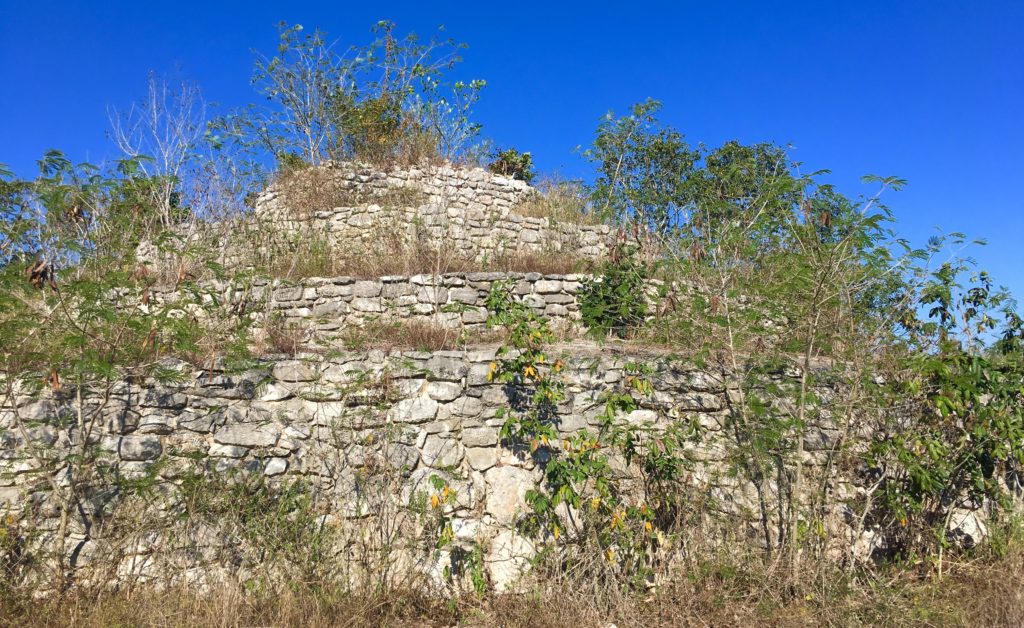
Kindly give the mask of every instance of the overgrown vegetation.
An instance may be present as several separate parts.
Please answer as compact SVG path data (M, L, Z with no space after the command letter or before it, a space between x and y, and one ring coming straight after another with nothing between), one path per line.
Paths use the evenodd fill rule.
M352 499L382 523L338 544L313 485L207 473L178 475L157 465L132 474L117 465L95 430L126 415L125 383L178 384L183 376L177 357L225 377L249 363L254 344L242 293L258 278L433 274L479 270L569 273L583 268L570 253L504 253L473 260L389 226L366 249L342 248L325 233L304 229L270 243L241 230L244 203L273 179L308 214L370 202L403 208L423 200L412 193L366 199L319 167L332 160L356 160L383 169L469 160L481 127L469 117L484 82L449 80L462 47L450 39L401 37L392 23L380 22L372 44L340 54L322 32L282 25L277 55L258 59L254 79L266 104L206 122L197 90L172 93L153 81L143 112L117 117L115 136L126 157L108 167L73 164L58 151L45 154L31 180L0 169L0 443L19 456L18 474L31 478L32 508L54 511L58 529L27 531L0 520L0 611L29 625L134 623L142 613L154 623L332 623L342 613L365 625L410 620L485 622L503 625L738 623L1022 623L1020 515L1024 479L1024 325L1014 302L984 271L946 251L967 241L958 233L915 247L897 237L882 195L905 185L895 177L866 177L878 191L867 198L849 199L771 144L693 147L656 117L660 104L651 100L602 120L586 156L596 167L592 184L553 184L519 210L563 222L606 222L619 234L610 254L579 291L581 321L596 338L657 343L721 374L726 407L709 411L698 394L675 414L654 412L654 372L642 359L628 364L622 381L609 381L585 427L565 435L557 422L571 400L549 322L506 283L496 282L487 303L498 352L487 378L502 385L511 402L499 417L503 445L538 468L544 483L530 492L516 531L539 546L532 592L491 597L477 548L457 555L439 580L452 599L442 604L424 594L428 583L409 577L408 559L455 551L450 511L459 478L440 472L396 510L407 469L377 458L361 459ZM137 525L129 516L183 517L191 531L214 529L244 550L234 561L254 573L274 561L292 570L265 570L248 590L115 592L76 580L74 533ZM443 350L466 347L467 336L442 324L380 321L337 335L341 348ZM264 322L265 351L296 356L308 347L299 329L271 316ZM492 154L491 171L529 182L534 178L532 155L511 149ZM752 512L730 512L711 480L751 496ZM152 507L168 477L183 497L178 513ZM354 451L374 439L403 444L388 428L351 435ZM709 413L725 421L726 440L709 444L705 432ZM218 245L233 233L250 246L229 259ZM715 478L693 451L713 446L720 472ZM176 302L154 302L157 282L177 287ZM32 603L34 587L52 598Z
M398 36L395 23L381 21L372 29L376 39L368 45L341 50L320 30L306 32L301 25L281 24L276 56L258 56L252 82L269 103L267 107L252 107L218 119L211 125L215 143L235 143L242 149L272 156L279 164L293 163L297 160L316 166L327 160L355 159L389 167L397 163L419 164L429 160L458 158L467 141L476 135L480 128L467 117L485 84L482 80L448 81L447 73L460 61L459 52L465 47L452 39L438 36L426 41L413 34Z
M491 155L493 160L488 165L488 169L493 173L531 183L535 176L531 152L520 152L514 148L503 150L495 150Z
M569 251L521 251L509 247L478 257L434 245L423 238L409 238L402 232L403 226L396 220L373 230L369 242L341 245L324 230L313 228L300 228L292 237L280 238L263 250L268 252L253 255L261 270L271 277L295 281L310 277L336 277L341 276L371 278L392 275L442 274L466 272L535 272L543 274L568 274L587 270L593 263Z
M590 333L600 338L612 335L621 338L627 338L636 332L645 321L648 314L648 280L652 274L651 269L637 258L637 245L624 239L621 233L619 240L596 277L585 281L579 297L582 319Z
M566 180L554 177L547 177L540 180L535 185L540 193L532 196L525 202L516 208L516 212L523 216L548 219L555 224L561 223L585 225L595 225L602 224L600 217L594 212L589 203L589 192L581 181Z

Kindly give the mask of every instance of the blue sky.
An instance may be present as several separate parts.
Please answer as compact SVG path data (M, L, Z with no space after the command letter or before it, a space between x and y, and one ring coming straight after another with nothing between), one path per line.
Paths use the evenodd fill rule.
M272 52L279 20L321 27L342 44L369 42L369 27L379 19L395 20L401 29L427 34L443 23L449 35L469 44L459 75L489 81L476 114L489 138L533 152L540 169L584 177L590 171L574 151L591 140L599 116L651 96L664 102L662 119L682 131L690 142L716 145L730 139L793 144L793 155L810 170L831 169L828 179L849 195L874 192L858 182L862 174L896 175L910 181L906 190L886 197L904 236L921 243L938 228L986 238L990 245L970 251L999 281L1024 296L1024 35L1024 1L930 2L639 2L621 3L289 2L61 2L0 0L0 160L27 176L44 149L61 148L74 160L100 161L115 154L106 136L108 107L123 107L142 95L149 70L197 81L208 99L226 108L255 100L250 84L253 48Z

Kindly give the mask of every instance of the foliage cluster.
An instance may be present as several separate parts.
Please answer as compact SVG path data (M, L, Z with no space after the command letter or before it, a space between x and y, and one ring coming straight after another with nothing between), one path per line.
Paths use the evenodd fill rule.
M608 258L597 271L597 277L585 279L579 295L581 317L589 332L599 338L614 336L625 339L642 326L648 314L648 280L653 274L650 266L637 258L637 245L625 239L621 233Z
M503 150L496 150L491 154L492 160L488 165L488 169L493 173L523 181L530 184L536 175L531 154L530 152L520 152L514 148Z
M264 107L252 107L215 119L208 134L215 146L240 148L249 172L257 173L267 166L292 170L307 164L319 165L327 161L353 159L388 167L398 163L415 164L459 157L469 141L477 135L481 127L468 116L486 82L479 80L448 80L448 75L460 60L459 53L465 46L439 33L427 41L414 34L400 36L393 22L381 21L373 27L374 40L366 46L354 46L340 52L319 28L307 33L301 25L280 24L279 42L275 56L258 56L252 81L267 103Z
M505 418L500 434L505 445L538 460L543 471L543 487L527 491L526 500L532 511L518 523L522 533L576 546L576 553L562 558L568 571L591 571L591 576L640 587L653 580L657 563L664 558L657 551L667 543L667 534L673 534L686 507L689 492L681 481L685 471L693 468L685 447L699 436L698 424L673 423L665 429L656 429L652 421L639 425L624 419L654 393L649 377L650 367L640 362L626 365L627 377L603 395L604 407L597 430L583 429L562 437L559 433L558 404L565 402L564 362L549 356L544 345L552 340L546 321L512 296L512 286L495 285L489 298L490 325L505 327L509 341L499 349L488 378L511 387L511 406L498 416ZM634 465L641 471L642 491L629 491L619 471L623 465ZM601 556L596 565L590 558Z
M897 237L881 194L905 185L895 177L866 177L878 192L852 200L825 182L826 172L804 173L782 147L765 143L691 147L680 132L658 122L659 103L647 100L622 117L605 116L586 155L596 168L584 202L576 187L564 194L557 215L598 217L620 229L615 252L581 291L581 317L595 336L635 339L657 332L659 341L731 374L726 421L732 441L724 459L731 475L755 489L761 548L782 568L789 602L815 584L807 563L824 560L831 547L826 528L830 502L841 498L854 535L876 539L872 560L943 567L950 553L970 550L953 516L974 511L994 526L1011 520L1024 489L1024 325L1013 301L968 260L933 261L965 239L956 233L916 249ZM91 431L114 403L125 380L173 382L182 376L164 358L177 356L204 363L248 356L248 319L229 295L205 290L196 273L244 285L246 275L229 276L217 259L214 239L190 238L238 210L242 199L272 171L280 175L345 158L385 165L461 158L480 128L468 117L484 83L448 80L462 46L450 39L399 37L392 23L380 22L371 45L339 53L322 32L282 26L277 55L258 59L254 81L267 103L204 123L195 92L169 96L153 84L141 118L129 112L115 136L126 157L109 167L73 164L57 151L48 152L30 181L0 168L0 399L12 412L8 433L21 444L35 480L55 497L59 514L54 582L69 585L68 542L71 516L102 486L118 479ZM513 393L500 434L506 445L543 463L544 485L527 496L532 509L521 530L567 550L560 564L596 579L641 588L652 578L701 498L682 480L693 465L687 451L703 437L692 416L658 418L661 427L629 421L653 394L649 368L638 362L603 397L604 411L591 427L562 439L558 427L559 406L567 401L563 362L549 354L554 336L546 320L512 296L512 286L496 284L487 302L491 326L502 328L506 339L489 374ZM224 488L229 500L201 506L228 519L240 535L289 560L318 559L324 550L302 488L240 484ZM345 274L440 272L461 261L415 248L405 256L386 251ZM324 240L300 237L277 276L340 271L339 258ZM451 485L439 476L423 502L436 552L451 549ZM19 408L47 391L70 405L51 427L21 415ZM490 169L528 182L534 177L532 155L511 149L496 153ZM154 277L137 252L146 242L177 265L167 277ZM416 347L448 347L448 335L427 328L402 331ZM182 296L173 306L152 302L156 279L173 282ZM69 438L60 456L34 433L56 427ZM642 491L626 491L617 475L623 466L640 470ZM667 286L657 309L647 305L648 280L657 277ZM474 589L483 588L476 549L463 562ZM16 560L20 541L0 527L0 551ZM290 329L270 341L286 353L298 349ZM810 445L825 463L809 470ZM854 485L853 495L835 496L838 485Z

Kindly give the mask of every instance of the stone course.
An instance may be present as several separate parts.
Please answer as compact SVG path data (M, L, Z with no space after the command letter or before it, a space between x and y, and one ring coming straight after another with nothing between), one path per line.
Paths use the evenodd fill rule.
M363 524L368 511L359 496L367 491L365 474L384 465L403 476L400 493L383 498L404 505L416 494L432 493L431 477L444 477L457 495L450 511L462 545L486 547L485 562L499 591L510 587L528 559L532 542L515 533L515 522L524 511L526 491L538 485L543 448L534 457L499 440L500 410L509 406L515 392L485 376L495 356L493 348L475 351L355 353L272 360L244 373L200 372L177 362L166 365L181 371L180 383L169 385L151 381L117 386L106 407L99 407L101 447L107 452L112 476L139 477L153 470L162 495L169 496L188 468L201 473L260 474L270 482L300 478L314 487L336 526ZM731 384L725 371L697 368L666 358L645 358L653 368L654 395L638 397L641 408L619 419L657 431L678 423L700 425L704 434L691 453L695 464L692 479L726 512L754 530L755 488L730 476L721 460L730 438L728 423ZM38 445L66 446L75 425L57 420L62 408L74 401L47 395L40 398L23 397L16 406L19 417L35 417L29 444L13 427L14 407L0 408L0 511L40 530L56 530L47 481L31 472L36 466L32 453ZM628 358L565 356L566 400L557 407L558 431L566 437L601 425L602 393L624 378ZM821 424L818 437L805 443L811 463L830 447L839 431ZM160 540L152 538L125 559L160 561ZM84 546L104 540L84 531L74 535L75 544ZM187 565L191 568L215 566L197 555ZM154 566L146 577L175 577ZM823 402L828 402L828 391L819 392ZM91 528L102 538L102 525Z
M247 568L224 550L239 541L202 529L186 545L169 529L149 530L142 538L114 539L119 529L102 525L119 504L118 481L145 481L160 517L182 513L176 492L191 475L262 478L272 487L297 480L312 488L323 526L351 532L386 518L398 528L438 477L455 492L453 502L445 505L459 551L480 547L492 582L499 591L511 588L542 541L526 539L516 529L529 490L537 487L548 448L532 454L500 439L501 412L515 404L516 390L490 380L495 350L420 352L343 352L329 340L348 329L386 320L427 321L460 330L479 331L487 327L486 297L496 282L511 282L516 297L556 325L580 331L580 290L587 275L472 272L437 275L313 278L296 283L259 279L243 286L215 281L205 286L235 312L253 313L259 325L276 320L309 332L320 352L295 357L269 356L246 371L201 370L168 360L174 383L124 381L84 402L91 423L78 426L71 393L45 390L0 407L0 514L37 543L51 542L60 524L52 487L66 481L66 467L43 474L47 461L67 459L79 429L86 430L110 485L90 487L88 509L77 510L71 525L71 565L79 569L117 543L126 551L113 578L208 583L214 572L245 580ZM257 202L257 214L285 232L304 222L326 230L339 244L357 246L389 230L409 242L426 241L468 258L486 259L501 252L565 252L596 260L608 253L610 228L560 224L515 213L536 193L529 185L479 170L445 167L384 172L346 163L325 168L351 202L308 214L288 206L282 188L273 185ZM729 472L730 406L738 398L727 372L657 356L582 355L564 354L566 395L555 416L560 436L569 437L601 425L605 393L628 377L626 363L636 360L653 367L654 394L638 398L639 408L616 419L656 433L676 425L700 426L701 438L689 453L695 466L686 480L753 539L759 534L755 517L758 490L776 490L769 481L759 488ZM819 464L841 433L826 422L807 431L807 463ZM146 307L175 307L180 292L155 287ZM394 202L396 190L416 193L414 204ZM662 284L651 281L647 295L653 307ZM615 466L627 481L634 470L621 459ZM203 308L179 306L198 320ZM390 478L386 489L374 483L380 474ZM817 397L826 405L831 391L821 390ZM453 550L444 550L440 558L454 560Z
M384 171L349 163L339 163L323 167L339 197L338 207L310 212L294 206L282 184L272 186L257 200L256 213L280 230L294 230L301 224L326 233L335 241L353 249L384 237L400 236L406 242L429 242L460 258L485 260L501 253L562 252L585 258L599 259L608 252L612 234L609 226L560 223L549 218L525 217L515 211L538 193L526 183L491 173L479 168L468 169L447 165L434 167ZM396 191L413 192L416 196L396 195Z
M358 279L350 277L310 278L296 284L274 281L258 280L246 289L223 282L208 287L229 302L246 303L245 310L255 315L258 321L279 320L289 327L309 332L310 339L329 344L333 336L347 328L385 321L415 321L478 333L487 329L488 310L485 305L487 296L496 283L512 284L515 298L530 306L536 314L546 317L554 327L578 333L583 331L579 299L580 290L588 275L544 275L533 273L472 272L440 275L393 276L376 279ZM169 288L153 292L156 302L173 304L178 294ZM649 283L648 296L653 312L661 282L653 280Z

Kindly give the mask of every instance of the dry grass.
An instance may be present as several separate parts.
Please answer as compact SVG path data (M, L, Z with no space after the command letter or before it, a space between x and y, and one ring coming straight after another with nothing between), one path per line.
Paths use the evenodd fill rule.
M282 197L283 204L291 213L290 218L298 220L308 219L317 212L330 210L340 207L357 207L371 202L386 207L395 207L399 208L416 207L426 202L427 198L423 192L412 188L388 188L381 193L362 184L339 177L339 172L331 168L309 167L300 169L283 171L274 183Z
M384 626L395 625L426 626L454 617L454 613L440 601L415 593L391 594L368 597L356 597L340 592L288 590L251 594L239 587L225 586L207 593L185 588L159 591L144 588L96 595L72 594L64 598L39 601L9 600L0 607L0 622L4 625L46 628L62 626L79 626L84 628L133 627L170 627L303 626L318 627L341 626Z
M101 594L71 594L61 599L33 600L8 596L0 601L0 615L8 625L39 627L64 626L316 626L496 626L522 628L574 626L795 626L1024 626L1024 561L1019 547L1004 556L960 564L943 580L921 579L896 567L865 584L829 567L808 575L808 585L797 592L781 583L786 580L755 558L742 562L705 560L651 594L604 590L573 582L546 582L523 594L445 600L406 590L359 596L315 586L273 591L247 591L230 585L205 593L184 589L157 591L141 588Z
M536 186L540 194L535 195L515 209L516 213L527 217L548 218L557 223L566 223L584 225L597 225L602 223L599 217L587 209L587 195L582 183L578 181L569 181L551 178L543 180Z
M364 351L374 349L389 351L395 349L425 351L436 351L461 349L473 345L500 343L504 338L499 332L473 333L443 325L440 321L428 319L414 320L374 321L358 327L347 327L337 339L347 350Z
M301 327L289 324L278 318L274 318L265 325L266 345L263 351L293 356L305 348L305 332Z
M267 273L270 277L295 281L310 277L328 277L347 276L361 278L374 278L391 275L406 276L421 274L440 274L483 271L496 272L536 272L544 274L567 274L588 271L593 263L570 252L539 251L515 252L503 252L480 259L461 257L454 251L435 248L421 241L407 243L402 240L400 232L396 229L385 233L365 245L339 246L324 234L306 233L292 239L291 245L269 256L267 263Z

